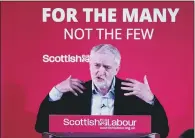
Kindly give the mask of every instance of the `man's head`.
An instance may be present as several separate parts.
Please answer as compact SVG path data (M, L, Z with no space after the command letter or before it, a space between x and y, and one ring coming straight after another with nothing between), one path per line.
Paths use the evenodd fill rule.
M90 71L92 80L97 88L100 89L108 89L110 86L115 75L117 75L118 72L120 67L121 56L117 48L109 44L103 44L93 47L90 53L90 62L89 60L90 67Z

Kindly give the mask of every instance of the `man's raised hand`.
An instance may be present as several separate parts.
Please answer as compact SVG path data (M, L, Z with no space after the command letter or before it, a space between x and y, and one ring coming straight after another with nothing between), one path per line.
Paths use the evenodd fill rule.
M134 95L138 97L146 102L150 102L154 97L154 96L149 86L148 81L146 75L144 77L144 83L138 81L133 79L127 79L127 82L122 82L123 87L122 85L121 89L123 90L130 91L128 92L123 95L128 96Z
M81 80L74 78L71 77L71 74L67 79L56 85L56 89L61 92L64 93L68 92L72 92L75 96L78 96L77 92L83 93L83 90L86 88L83 86L83 82Z

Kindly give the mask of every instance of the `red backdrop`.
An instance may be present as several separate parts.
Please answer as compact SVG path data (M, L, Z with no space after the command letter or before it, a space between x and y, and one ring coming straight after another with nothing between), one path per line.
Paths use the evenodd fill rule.
M18 138L29 134L28 138L40 138L40 135L35 132L34 125L39 104L48 93L54 85L65 79L71 74L75 77L85 80L90 79L88 63L43 63L42 58L43 54L54 55L68 54L75 55L88 54L92 46L102 43L110 43L118 47L121 53L122 57L121 69L118 76L123 79L127 77L133 78L142 81L145 74L147 75L149 83L154 94L158 97L165 109L169 120L170 128L169 138L175 138L186 129L193 127L193 56L194 52L193 43L193 2L101 2L2 2L2 8L1 12L2 20L2 43L2 56L1 60L2 66L2 99L1 103L2 113L2 130L3 138ZM106 8L136 8L181 8L174 23L145 23L122 23L120 20L116 23L84 23L84 14L79 13L83 7L102 8L103 5ZM98 27L111 28L154 28L155 30L152 40L98 40L96 33L92 33L90 41L86 39L80 40L64 40L63 29L72 27L75 28L94 28ZM79 23L55 23L50 20L47 24L42 22L42 8L67 8L69 7L78 9L78 17Z

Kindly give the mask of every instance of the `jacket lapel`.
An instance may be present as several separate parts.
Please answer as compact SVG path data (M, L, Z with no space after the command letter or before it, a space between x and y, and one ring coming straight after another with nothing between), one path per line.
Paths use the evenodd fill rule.
M121 90L121 79L120 81L117 77L116 79L115 90L115 95L114 110L114 115L118 115L123 114L123 101L124 103L123 99L124 95L123 97L123 92Z
M85 86L86 90L82 93L84 94L81 94L81 98L79 99L81 99L79 103L80 103L79 108L80 106L80 110L83 110L80 112L84 115L90 115L91 113L91 106L92 92L92 81L88 81L90 82L86 82L84 86Z
M117 78L116 79L115 95L116 93L115 97L114 110L114 115L129 115L138 114L138 112L140 108L140 104L138 104L138 101L141 101L139 100L137 99L140 99L133 95L131 96L124 96L124 93L128 92L126 91L121 89L121 83L123 81Z

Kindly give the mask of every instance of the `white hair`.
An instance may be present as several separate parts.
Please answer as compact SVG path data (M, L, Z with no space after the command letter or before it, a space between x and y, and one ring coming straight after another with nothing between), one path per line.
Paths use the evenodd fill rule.
M110 44L101 44L96 46L95 46L91 49L90 56L97 52L99 53L106 54L110 53L114 55L115 59L115 63L116 62L118 66L120 66L121 58L121 56L119 50L117 48Z

